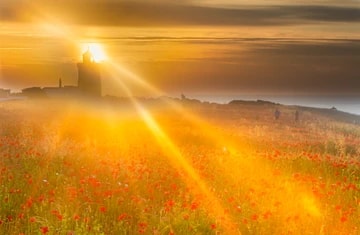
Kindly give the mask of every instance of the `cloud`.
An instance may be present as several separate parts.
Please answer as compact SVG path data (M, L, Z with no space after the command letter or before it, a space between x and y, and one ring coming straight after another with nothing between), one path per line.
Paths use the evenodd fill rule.
M265 55L290 56L323 57L340 57L345 56L354 57L360 59L360 40L339 40L335 39L329 40L299 40L279 39L274 41L270 39L268 42L272 42L266 44L262 46L253 47L252 50L255 53Z
M268 6L248 6L228 8L217 6L205 6L195 5L188 1L181 2L177 2L161 0L151 2L147 1L100 1L96 0L86 1L37 1L34 3L19 0L14 3L9 3L0 5L0 19L5 20L26 20L39 19L43 15L52 16L57 19L68 23L84 25L105 25L128 26L162 26L205 25L238 25L255 26L278 25L288 25L321 22L360 22L360 8L350 7L301 5L295 6L288 5Z
M288 6L283 8L283 11L286 12L285 14L293 16L302 19L318 21L341 22L360 22L360 8L342 7L318 6Z
M360 61L360 40L292 40L281 38L274 39L210 38L198 38L194 39L188 38L176 39L176 44L180 50L194 46L200 51L188 54L184 52L176 58L166 58L154 60L140 60L141 52L128 60L124 59L127 55L126 51L122 51L125 66L134 66L134 70L153 84L167 91L183 91L206 92L228 91L287 92L341 94L360 93L360 72L358 68ZM158 53L161 49L154 47L145 53L151 58ZM146 48L140 38L134 47ZM161 43L165 40L172 41L172 38L162 39ZM124 50L124 46L116 50Z
M360 60L360 40L299 40L284 38L271 39L267 38L203 37L110 37L101 39L115 55L114 61L119 63L142 77L155 86L170 92L235 92L249 91L260 92L286 92L342 94L360 94L360 72L359 68ZM63 64L55 62L61 58L67 58L66 50L62 49L63 54L58 52L54 53L48 48L59 48L54 44L47 44L47 46L36 48L33 60L13 65L4 57L2 69L3 75L2 84L12 84L13 87L20 88L36 85L43 86L55 85L60 74L66 84L76 84L77 73L75 62ZM169 48L176 50L169 56ZM107 81L106 74L103 81ZM13 51L16 56L18 51ZM143 42L150 39L148 43Z

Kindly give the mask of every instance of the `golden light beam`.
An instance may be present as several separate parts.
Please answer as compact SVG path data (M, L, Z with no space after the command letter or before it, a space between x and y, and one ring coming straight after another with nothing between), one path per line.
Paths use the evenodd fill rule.
M235 180L247 175L251 179L253 183L261 185L261 181L265 178L274 179L273 171L275 170L269 165L260 160L250 157L253 153L248 146L240 145L227 138L220 132L213 128L215 127L197 115L187 110L182 106L175 102L166 100L167 104L175 111L195 126L198 130L215 143L224 146L229 153L224 162L220 159L214 159L217 163L219 167L224 169L223 174L229 179ZM296 212L300 214L307 213L315 218L321 218L322 215L318 206L317 200L306 189L302 189L295 183L288 181L285 176L280 176L280 181L276 185L281 188L280 182L286 181L288 186L283 193L272 191L271 196L284 202L285 210L291 208ZM146 122L156 137L160 145L171 151L173 164L179 164L187 173L194 180L205 195L210 193L207 187L197 174L194 175L194 170L191 166L181 155L179 151L168 136L163 131L147 111L142 108L137 102L135 105ZM125 75L130 75L135 80L137 84L141 85L153 92L157 94L162 94L162 92L149 84L133 73L120 66L120 68L117 67L113 70L119 73L126 72ZM294 198L294 201L287 200L289 195ZM132 97L131 93L128 89L127 96ZM220 203L216 210L222 210ZM241 168L241 171L235 170L236 167ZM282 214L287 214L284 210ZM175 161L173 159L181 159ZM214 200L218 201L215 197Z
M168 157L174 167L179 171L184 172L187 177L186 179L190 181L192 187L192 185L196 186L199 192L204 198L208 205L212 205L206 208L212 217L213 216L215 219L220 218L219 223L227 234L242 234L237 228L234 222L225 211L223 207L217 198L208 188L206 184L192 166L180 152L180 151L165 132L158 124L149 112L134 99L131 92L119 79L118 82L119 84L129 97L132 103L150 130L160 146Z
M197 187L200 193L204 196L204 200L208 202L212 207L207 208L209 211L215 218L222 217L221 224L226 234L240 234L240 231L235 232L234 227L235 223L225 214L225 211L216 197L216 196L211 193L202 179L191 165L182 155L179 150L146 109L139 104L132 96L132 92L119 80L118 81L122 88L129 96L132 103L151 131L159 144L164 151L169 154L169 159L178 171L185 171L188 180ZM43 28L72 42L79 41L71 32L50 23L42 24ZM131 72L118 66L113 65L112 68L117 68L117 75L125 73L132 78L135 82L157 94L163 94L159 90L148 84ZM51 17L45 14L38 14L37 17L42 17L42 22L51 22Z
M167 135L153 118L148 111L143 108L135 99L131 98L131 101L153 133L160 145L166 148L164 150L170 151L172 156L170 160L181 170L183 168L191 180L197 185L204 195L210 195L210 200L218 201L216 197L209 191L207 186L201 179L194 169L180 153L178 149ZM227 147L227 148L231 154L227 163L230 168L228 169L233 169L234 167L233 163L242 164L246 166L255 166L261 169L264 175L270 176L271 168L267 169L263 163L256 163L252 160L246 160L239 157L239 150L245 154L249 153L244 146L238 147L240 146L223 137L208 123L198 116L188 111L176 103L168 100L167 101L173 109L191 122L211 139L215 142ZM162 95L165 93L148 83L143 79L120 65L114 63L111 67L116 71L117 75L124 74L130 78L134 82L140 86L150 91L155 95ZM74 33L65 28L49 23L43 26L47 31L54 32L59 36L77 45L79 39ZM313 202L313 198L308 199L304 196L303 204L310 209L313 213L318 215L319 210ZM57 20L41 12L40 6L37 12L40 22L48 22L55 21ZM217 203L215 207L217 211L223 211L220 203ZM291 190L295 194L300 191L296 189L296 185L293 185ZM250 175L257 180L260 178L256 175ZM127 93L130 97L132 96L131 92L127 89ZM235 177L240 175L240 173L236 172Z

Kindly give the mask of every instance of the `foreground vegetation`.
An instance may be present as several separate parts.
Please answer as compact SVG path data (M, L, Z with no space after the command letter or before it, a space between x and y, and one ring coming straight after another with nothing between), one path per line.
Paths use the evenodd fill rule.
M18 101L0 104L0 234L360 234L360 127L354 124L343 123L309 112L301 112L299 122L293 119L294 108L280 107L282 112L280 119L275 121L273 117L274 106L266 105L259 107L206 105L190 108L179 113L168 108L153 108L152 116L134 110L117 107L92 107L70 103Z

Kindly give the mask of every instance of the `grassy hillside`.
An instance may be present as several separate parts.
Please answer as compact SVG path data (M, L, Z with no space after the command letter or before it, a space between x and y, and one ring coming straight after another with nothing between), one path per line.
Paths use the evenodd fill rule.
M360 219L360 126L347 120L348 114L308 108L285 106L268 103L243 103L223 105L180 102L147 108L140 105L136 108L112 104L95 105L52 101L17 101L0 103L0 202L0 234L335 234L359 234ZM274 112L277 107L281 113L279 119L275 121ZM299 109L299 120L295 121L294 111Z

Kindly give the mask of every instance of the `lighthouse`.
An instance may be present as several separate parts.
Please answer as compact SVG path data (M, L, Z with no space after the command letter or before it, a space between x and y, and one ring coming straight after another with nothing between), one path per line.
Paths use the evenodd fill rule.
M77 64L78 68L78 87L81 93L82 94L89 97L100 97L101 95L101 83L100 64L95 62L92 55L90 50L88 49L83 55L83 62Z

